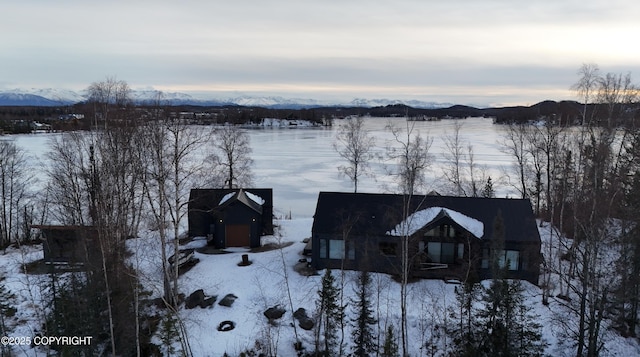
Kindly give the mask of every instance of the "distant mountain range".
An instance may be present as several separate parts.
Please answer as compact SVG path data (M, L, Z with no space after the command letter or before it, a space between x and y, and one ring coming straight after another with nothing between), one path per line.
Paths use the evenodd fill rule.
M358 98L345 102L297 98L286 98L279 96L239 96L224 98L198 99L188 94L176 92L162 92L162 102L171 105L215 106L231 105L261 107L275 109L298 109L335 106L370 108L391 105L406 105L414 108L431 109L445 108L454 105L451 103L441 103L411 100L370 99ZM62 106L71 105L88 100L86 93L80 93L68 90L54 89L22 89L0 90L0 106ZM133 100L139 104L152 103L158 100L158 90L133 90L131 94Z

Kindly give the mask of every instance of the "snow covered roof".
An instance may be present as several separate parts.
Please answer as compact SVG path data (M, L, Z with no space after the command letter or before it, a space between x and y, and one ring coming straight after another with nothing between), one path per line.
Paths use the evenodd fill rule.
M228 193L222 197L223 198L219 201L218 205L222 205L236 195L240 195L240 192L242 192L252 201L261 206L266 202L263 198L257 195L247 191L241 190L237 192L232 192Z
M262 205L265 203L265 199L257 195L247 191L244 191L247 196L248 197L257 204Z
M396 225L395 228L385 233L388 235L395 236L408 236L412 235L422 228L430 224L437 219L444 215L450 218L460 226L478 238L481 238L484 234L484 224L478 220L451 209L443 207L432 207L418 211L412 214L405 220Z
M223 204L233 197L236 193L237 192L230 192L223 196L223 198L219 201L218 205L222 205Z

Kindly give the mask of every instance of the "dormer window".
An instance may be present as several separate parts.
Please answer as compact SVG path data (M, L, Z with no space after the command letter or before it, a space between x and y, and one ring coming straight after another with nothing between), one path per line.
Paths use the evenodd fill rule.
M442 224L442 225L434 227L425 232L424 236L428 238L452 238L456 236L456 230L453 225L447 224Z

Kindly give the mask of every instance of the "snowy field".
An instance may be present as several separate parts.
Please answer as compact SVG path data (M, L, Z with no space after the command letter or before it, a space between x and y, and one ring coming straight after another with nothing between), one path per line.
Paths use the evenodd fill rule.
M322 272L313 276L304 276L294 271L304 247L302 240L310 235L312 219L276 220L280 233L263 239L263 243L293 243L285 248L257 253L250 253L237 249L227 254L210 255L195 253L200 262L180 277L181 291L188 295L198 289L203 289L206 295L218 295L216 304L204 309L198 307L188 310L182 306L180 312L186 326L193 356L222 356L225 352L232 356L237 356L246 349L255 347L258 340L263 346L269 342L277 351L278 356L296 356L293 348L294 336L292 313L287 296L287 280L291 291L294 310L303 307L311 316L315 309ZM409 336L412 356L429 356L427 349L419 347L429 345L432 334L437 333L447 321L447 307L455 302L454 285L438 280L420 280L409 285ZM0 274L7 277L3 282L19 299L17 318L21 323L15 328L14 336L33 336L39 329L38 319L45 311L46 305L40 302L40 292L35 283L43 276L22 274L21 263L41 259L42 254L38 247L26 247L24 251L11 248L0 258ZM548 344L546 353L551 356L571 356L575 353L571 347L559 344L559 331L554 321L568 318L558 313L557 301L552 299L550 306L542 305L541 290L534 285L524 282L527 301L543 326L543 337ZM153 292L153 298L161 295L161 272L159 266L159 246L154 232L143 232L144 238L129 240L129 247L136 252L130 262L140 270L144 287ZM392 324L397 328L400 323L400 285L387 275L372 273L372 298L380 330L384 331L387 324ZM602 356L640 356L640 345L632 338L626 339L608 330ZM354 294L355 272L344 272L343 302L348 305ZM262 312L278 304L287 311L276 324L270 324ZM20 356L45 356L45 350L24 347L14 350ZM299 337L307 348L313 347L313 332L297 328ZM217 330L218 325L225 320L234 321L235 329L223 333ZM230 308L217 304L228 293L238 297ZM239 266L242 254L249 254L250 266ZM196 248L203 245L204 241L194 240L184 247ZM545 243L549 236L548 226L539 229ZM353 317L353 310L347 305L347 319ZM345 332L345 341L350 341L350 327ZM444 341L440 340L433 348L438 351ZM339 282L341 273L334 271Z

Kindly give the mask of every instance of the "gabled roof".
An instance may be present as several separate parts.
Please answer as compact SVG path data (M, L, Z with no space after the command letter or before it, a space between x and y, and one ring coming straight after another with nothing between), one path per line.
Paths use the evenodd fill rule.
M411 214L404 220L396 225L392 230L387 232L386 235L397 236L410 236L414 234L419 230L430 225L435 222L447 217L452 220L458 225L476 237L481 239L484 234L484 224L476 219L467 216L461 213L448 208L440 207L430 207Z
M189 202L189 210L194 211L209 212L217 207L227 205L233 201L238 200L247 205L250 205L252 209L258 209L266 214L272 215L273 203L273 191L269 188L250 188L246 189L192 189L190 193Z
M483 227L480 238L489 240L492 236L494 219L500 211L505 223L505 237L507 241L534 242L540 243L540 239L530 201L525 199L483 198L421 195L407 196L391 194L320 192L318 199L312 230L314 234L338 234L348 229L351 236L363 235L381 236L394 231L403 220L403 202L408 202L408 215L416 214L421 211L426 215L427 209L437 207L435 216L431 220L423 219L421 228L441 218L440 212L446 212L455 223L475 234L480 234L477 224L482 223ZM451 212L456 212L461 216L453 217ZM470 219L479 222L474 223Z
M231 192L224 196L219 202L219 206L213 209L222 210L229 206L235 202L239 202L243 204L261 215L263 211L262 205L266 201L262 198L241 189L236 192Z

